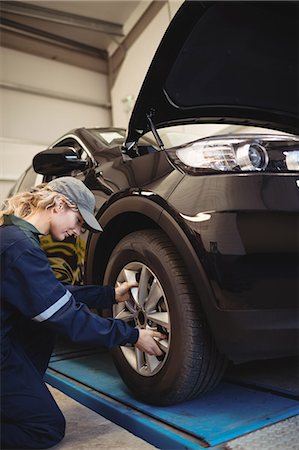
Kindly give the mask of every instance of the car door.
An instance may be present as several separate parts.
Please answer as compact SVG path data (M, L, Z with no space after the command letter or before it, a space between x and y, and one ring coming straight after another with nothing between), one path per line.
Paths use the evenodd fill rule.
M81 235L76 237L69 237L62 241L56 241L49 235L45 236L41 238L42 247L46 253L56 277L62 282L66 284L74 284L79 285L83 283L86 241L88 236L88 231L83 228ZM69 135L64 137L53 145L52 148L65 146L73 148L76 152L79 158L87 161L88 163L87 170L80 171L70 174L83 181L85 181L90 168L92 168L95 164L91 154L82 141L74 135Z

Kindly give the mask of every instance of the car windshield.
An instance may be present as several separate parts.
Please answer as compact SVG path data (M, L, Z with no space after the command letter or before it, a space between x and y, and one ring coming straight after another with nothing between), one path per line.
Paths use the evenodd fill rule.
M158 132L164 145L165 150L166 149L186 144L202 138L213 136L239 134L248 134L246 133L255 134L287 134L280 131L269 129L249 126L245 126L225 124L190 124L186 125L172 126L158 129ZM143 137L143 139L149 139L153 140L152 132L148 132ZM154 145L157 147L158 148L157 144Z
M125 130L119 129L112 130L106 129L98 129L94 128L96 129L89 129L89 132L102 141L106 146L110 147L114 147L117 145L122 145L124 141L126 133Z
M113 148L117 146L122 147L125 141L126 133L125 129L105 129L96 128L92 129L88 129L88 131L103 143L106 147ZM141 137L138 142L138 147L147 147L147 148L151 147L156 150L159 150L159 147L157 145L156 140L152 134L153 133L148 133Z

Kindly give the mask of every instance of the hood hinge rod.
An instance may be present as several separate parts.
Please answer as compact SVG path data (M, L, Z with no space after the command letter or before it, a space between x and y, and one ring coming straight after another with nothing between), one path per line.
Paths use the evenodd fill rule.
M164 147L164 145L158 133L152 120L152 117L154 114L152 110L149 114L146 114L151 130L155 138L160 149L162 150L166 149Z

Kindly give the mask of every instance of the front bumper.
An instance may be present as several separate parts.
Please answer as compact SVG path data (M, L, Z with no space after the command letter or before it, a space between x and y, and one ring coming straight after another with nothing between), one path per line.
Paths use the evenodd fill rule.
M298 353L298 340L299 322L298 318L299 286L299 201L298 176L291 174L248 174L244 175L215 175L200 177L186 176L169 199L184 220L190 230L190 236L200 264L206 275L210 293L203 291L199 278L198 266L190 264L189 272L197 288L198 294L219 349L231 359L237 361L288 356ZM183 192L190 193L189 198L182 196Z

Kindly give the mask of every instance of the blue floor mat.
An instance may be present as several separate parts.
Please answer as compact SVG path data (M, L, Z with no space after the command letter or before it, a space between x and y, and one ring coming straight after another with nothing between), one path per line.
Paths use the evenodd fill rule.
M299 413L299 401L271 393L260 391L228 382L221 382L215 390L197 399L174 406L162 407L149 406L134 399L120 378L108 353L100 353L91 355L78 356L77 358L56 360L56 358L51 361L49 367L56 371L77 381L94 390L105 394L156 419L205 441L210 446L218 445L245 434Z

